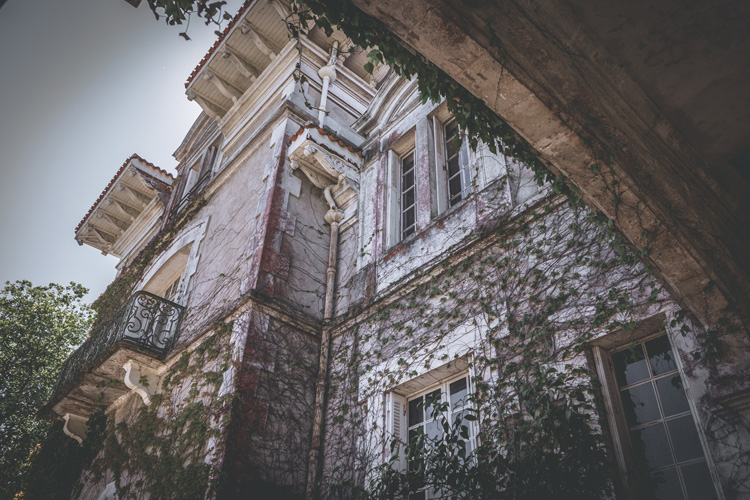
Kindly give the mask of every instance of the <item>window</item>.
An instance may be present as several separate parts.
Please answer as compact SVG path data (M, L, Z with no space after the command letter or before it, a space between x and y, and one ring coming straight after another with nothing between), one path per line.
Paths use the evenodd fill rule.
M467 146L462 139L460 130L455 120L451 120L444 127L445 164L447 180L448 194L448 205L452 207L470 195L472 191L472 185L471 174L469 166Z
M417 178L417 168L416 163L418 146L415 140L415 130L412 129L401 136L391 147L387 153L387 162L388 168L385 194L386 198L385 237L385 246L390 247L417 232L418 219L416 199L417 185L420 181Z
M196 160L192 166L186 173L185 179L181 184L179 188L179 199L176 203L173 210L173 215L181 212L203 189L211 178L214 171L218 152L219 140L205 150L200 160Z
M162 262L158 262L160 265L142 286L142 290L149 292L173 302L181 303L183 297L179 296L180 288L191 253L192 244L188 244L179 250L170 255L167 259Z
M623 451L629 457L622 463L629 463L633 471L630 482L637 495L642 498L691 500L716 498L716 494L707 462L670 342L665 333L653 338L647 339L611 351L608 364L610 373L606 374L611 411L622 415L617 434L625 445Z
M166 290L163 295L166 299L170 301L174 301L177 295L177 294L181 280L182 275L179 275L169 286Z
M476 433L472 421L465 419L471 411L468 399L470 392L470 381L468 373L463 373L421 390L405 398L393 393L391 395L392 412L391 433L397 438L410 443L426 452L442 438L444 420L452 427L459 425L466 426L469 433L469 439L465 442L467 455L474 450ZM442 497L437 491L425 485L409 496L409 500L425 500ZM424 458L421 452L404 458L400 467L408 467L410 471L420 470L424 465Z
M400 184L401 200L401 240L414 233L416 227L415 184L415 153L412 151L401 158L401 180Z

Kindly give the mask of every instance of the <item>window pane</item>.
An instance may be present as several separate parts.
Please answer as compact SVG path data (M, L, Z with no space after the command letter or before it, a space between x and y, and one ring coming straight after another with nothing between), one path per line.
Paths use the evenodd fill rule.
M467 380L465 377L450 384L449 388L450 396L450 400L451 408L453 409L461 407L465 404L465 400L467 393Z
M619 386L626 386L644 380L650 376L641 345L638 345L632 348L617 352L612 355L615 370Z
M409 171L404 173L402 177L403 186L403 190L405 191L414 185L414 169L410 169Z
M665 417L688 411L689 407L685 392L683 388L680 376L677 374L673 376L669 376L655 380Z
M459 433L463 437L467 436L470 438L472 434L471 429L471 422L465 418L469 415L473 413L468 410L463 410L454 414L453 417L452 425ZM463 431L464 426L467 430Z
M442 390L438 389L430 393L425 396L425 409L426 420L434 419L439 413L439 407L441 403L441 391Z
M415 211L412 205L412 208L410 208L403 213L403 218L402 222L403 230L403 235L406 236L414 232L415 216Z
M630 432L635 455L640 458L647 467L652 469L674 463L663 423L658 424Z
M403 193L402 200L404 210L407 210L414 205L414 190L413 188Z
M461 200L461 180L459 175L449 181L449 188L450 192L451 204Z
M405 172L412 168L414 164L414 153L412 152L405 156L402 161L402 172Z
M447 164L447 170L448 178L452 178L458 174L460 169L458 157L457 156L450 159Z
M624 410L629 426L633 427L653 421L661 418L652 383L649 382L644 384L622 391L622 399Z
M435 445L437 441L441 439L443 434L442 419L438 417L437 419L427 423L425 426L426 442L427 446L431 446Z
M667 422L667 423L674 448L677 461L681 462L698 458L703 458L703 452L694 422L691 415L687 415Z
M409 401L408 413L409 421L409 428L417 424L422 422L424 420L423 413L423 407L422 403L423 399L424 398L420 397Z
M681 467L681 471L686 488L689 500L708 500L717 498L715 489L706 462L702 462Z
M674 361L672 350L667 336L665 335L645 343L646 349L654 375L657 375L676 370L677 367Z
M674 467L666 470L656 472L652 474L654 498L658 500L683 500L684 497L677 473Z

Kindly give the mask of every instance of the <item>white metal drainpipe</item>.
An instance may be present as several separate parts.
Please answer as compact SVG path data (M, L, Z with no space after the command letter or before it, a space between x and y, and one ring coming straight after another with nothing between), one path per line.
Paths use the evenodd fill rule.
M324 195L330 208L325 216L325 220L331 227L328 261L324 313L325 323L322 330L318 379L317 377L316 391L315 410L308 466L308 472L306 498L312 500L316 497L316 486L321 442L326 383L329 359L330 327L327 323L333 317L334 307L334 295L336 272L339 226L345 214L337 208L330 191L343 181L345 175L341 174L338 180L338 184L329 186L324 189Z
M328 64L320 69L317 74L323 79L321 94L318 118L320 128L323 127L327 111L327 100L330 83L334 82L336 78L336 69L338 50L338 42L334 40Z

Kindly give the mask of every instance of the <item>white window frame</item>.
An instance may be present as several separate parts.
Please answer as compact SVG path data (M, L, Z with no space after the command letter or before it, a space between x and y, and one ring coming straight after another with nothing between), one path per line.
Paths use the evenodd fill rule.
M448 201L448 207L454 207L470 197L473 192L473 187L471 171L471 163L469 157L468 147L463 132L459 127L454 117L443 124L443 145L445 152L444 163ZM448 158L448 149L449 145L454 139L448 136L447 128L455 124L456 135L461 137L461 142L453 157ZM451 175L449 168L449 163L454 157L458 167L458 171ZM456 193L451 192L451 181L456 178L460 185L460 190Z
M400 200L399 208L400 218L400 225L399 227L400 239L403 240L416 233L417 223L417 187L416 164L416 149L412 150L402 155L399 159L400 180L399 184ZM410 189L412 192L412 203L407 207L404 200L406 194ZM405 188L404 179L408 173L411 173L412 181L411 186ZM406 213L411 209L413 221L410 225L406 225ZM410 168L406 169L406 162L410 159L411 163Z
M196 272L200 256L201 242L205 239L210 216L190 223L183 231L161 255L147 268L136 289L149 291L162 297L177 277L180 281L178 290L173 302L182 305L186 305L189 295L189 286L191 278ZM184 266L180 266L176 271L166 272L166 265L172 258L186 247L189 248L188 256ZM163 276L166 284L157 289L156 279L160 281Z
M467 141L464 139L456 154L459 162L459 177L461 184L461 199L451 203L451 199L456 197L450 191L448 167L446 127L456 121L454 116L450 114L445 106L441 105L432 115L434 159L434 170L431 175L434 186L433 192L435 196L434 205L435 213L439 216L451 208L459 205L473 194L475 190L475 180L476 172L473 172L472 163L472 155L469 150ZM463 134L459 127L458 133Z
M172 282L163 293L162 297L170 301L175 302L176 299L178 299L180 285L184 272L184 268L173 280Z
M600 383L615 456L625 487L633 483L639 473L637 461L630 440L631 427L627 423L620 392L627 389L630 385L620 386L616 377L612 355L635 346L639 348L648 342L662 336L666 336L675 359L677 370L652 376L650 367L648 367L650 377L634 384L637 385L678 374L685 390L689 407L688 411L660 418L657 422L680 418L689 414L693 419L705 458L718 498L723 499L724 497L718 482L714 464L708 450L706 438L698 420L695 405L691 398L689 388L686 382L681 363L669 334L662 330L654 333L605 347L601 345L594 345L592 349L595 366ZM699 462L700 458L686 462ZM674 464L675 469L684 464ZM669 466L658 468L666 470Z
M410 402L439 390L441 394L441 404L447 402L449 406L448 417L451 426L454 426L454 416L464 410L475 408L470 399L475 390L473 382L472 370L468 368L446 376L439 381L426 385L406 396L395 391L389 391L386 395L386 429L388 438L384 455L385 460L390 457L390 441L395 439L402 443L407 443L409 438L409 431L419 426L423 427L436 419L429 420L423 417L422 422L413 426L409 426L409 408ZM457 409L450 406L450 384L462 379L466 379L467 387L466 403ZM467 453L476 449L477 444L478 426L476 421L470 420L462 421L469 429L469 444ZM404 471L409 466L402 446L398 451L399 457L394 466L399 470ZM417 378L434 380L434 374L438 371L435 370ZM426 486L424 489L427 499L433 498ZM411 384L421 384L418 381Z
M418 221L418 207L417 192L420 182L417 176L417 147L415 133L415 129L411 129L400 138L387 152L386 212L385 223L385 247L389 248L410 237L419 230ZM414 167L414 222L413 231L404 236L403 219L404 210L403 203L402 177L404 160L413 154Z

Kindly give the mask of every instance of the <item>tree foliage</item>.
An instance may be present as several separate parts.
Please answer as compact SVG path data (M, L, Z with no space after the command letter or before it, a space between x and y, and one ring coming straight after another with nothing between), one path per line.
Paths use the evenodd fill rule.
M179 35L188 40L190 39L187 33L190 21L193 15L204 21L206 25L213 24L220 27L222 21L231 19L231 15L223 10L227 2L222 0L148 0L148 4L157 20L163 19L170 26L186 24L185 28Z
M30 452L41 440L50 426L49 422L34 418L35 412L48 400L60 367L75 346L81 343L92 320L92 312L80 301L88 291L84 286L73 283L65 287L55 284L44 286L34 286L28 281L18 281L14 283L7 282L0 297L0 427L0 498L11 498L16 493L25 470L23 465Z

